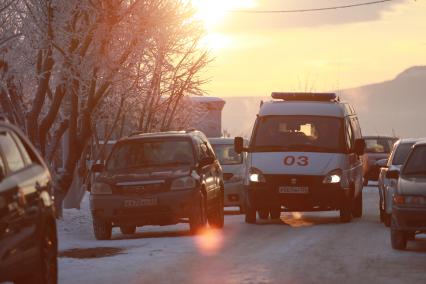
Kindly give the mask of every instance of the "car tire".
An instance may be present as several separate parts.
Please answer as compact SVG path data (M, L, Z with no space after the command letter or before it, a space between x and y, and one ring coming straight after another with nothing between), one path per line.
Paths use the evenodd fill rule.
M385 212L383 212L384 216L383 214L383 222L386 227L390 227L391 223L391 214L389 214Z
M99 218L95 217L93 217L93 226L95 238L98 240L107 240L111 239L112 227L112 226L111 222L103 220Z
M411 240L409 241L415 240L415 237L416 233L411 231L412 232L406 232L406 236L407 240Z
M36 271L14 281L15 284L25 284L29 283L40 284L56 284L58 281L58 273L57 254L58 250L57 245L57 239L56 226L52 223L47 223L44 233L40 240L39 253L39 260L37 263L40 265L34 270Z
M274 207L270 209L270 215L271 219L279 219L281 215L281 207L279 204L278 206L274 206Z
M399 230L396 229L396 225L394 219L392 219L391 222L391 244L393 249L402 250L403 250L406 248L407 242L407 237L406 232Z
M250 206L250 205L247 199L245 199L245 207L244 205L245 213L245 222L249 224L255 224L256 222L256 209ZM248 198L247 196L246 198Z
M198 202L193 207L191 215L189 218L190 233L194 235L199 233L206 227L207 223L207 211L204 199L204 198L200 193L200 197Z
M368 178L364 176L363 179L363 186L368 186L369 179Z
M265 209L263 208L258 210L258 214L260 219L264 220L268 219L269 215L269 209Z
M383 222L384 224L385 218L385 213L381 206L381 201L379 204L379 210L380 222Z
M130 235L135 233L136 229L136 226L120 226L120 230L122 234L126 235Z
M354 199L350 196L346 196L343 200L343 206L341 207L339 211L340 215L340 221L343 223L347 223L351 221L352 219L353 207L354 203Z
M214 228L223 228L224 224L224 205L223 196L222 194L216 202L215 208L212 212L208 217L208 221L210 226Z
M239 208L239 213L241 214L245 214L245 206L244 205L240 205Z
M354 200L354 204L353 217L358 218L362 217L363 211L363 195L361 190L359 194Z

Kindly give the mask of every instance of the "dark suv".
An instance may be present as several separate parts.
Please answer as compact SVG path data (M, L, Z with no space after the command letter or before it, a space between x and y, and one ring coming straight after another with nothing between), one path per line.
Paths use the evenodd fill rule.
M51 176L45 164L33 146L17 128L4 121L0 123L0 281L13 281L17 283L57 283L57 238L55 217L53 203L51 197Z
M224 193L222 169L216 158L212 148L204 134L198 131L188 131L186 132L164 132L145 134L137 134L121 139L114 147L105 165L101 164L95 164L92 170L100 173L91 189L90 201L93 220L93 226L96 239L101 240L110 239L112 226L118 226L123 234L133 234L137 226L150 225L169 225L188 221L191 233L196 233L207 225L207 220L212 227L222 228L224 223Z

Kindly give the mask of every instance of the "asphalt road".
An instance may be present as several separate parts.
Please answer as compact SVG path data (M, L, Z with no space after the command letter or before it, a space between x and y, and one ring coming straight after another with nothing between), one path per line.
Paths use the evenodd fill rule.
M111 241L95 241L89 227L84 225L76 232L71 230L60 232L59 237L61 251L70 252L70 257L61 257L59 263L59 283L233 283L426 283L426 235L419 235L415 241L409 242L407 251L396 251L391 248L389 229L384 227L379 221L378 212L378 193L376 187L365 187L364 192L364 216L347 224L340 224L337 212L292 213L282 213L280 222L265 221L255 225L245 224L243 216L232 212L226 216L225 227L222 231L209 230L197 237L189 236L186 224L166 227L152 227L140 228L134 236L126 237L115 230ZM112 252L110 256L102 257L102 252L108 248L115 248L117 252ZM84 255L85 249L95 249L100 253ZM73 248L78 250L66 251Z

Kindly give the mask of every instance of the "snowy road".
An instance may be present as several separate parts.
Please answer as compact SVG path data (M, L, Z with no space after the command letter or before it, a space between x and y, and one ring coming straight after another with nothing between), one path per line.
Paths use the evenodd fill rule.
M396 251L391 248L389 232L378 220L378 193L376 187L366 187L364 191L364 216L348 224L339 224L338 212L329 212L294 214L282 213L282 223L263 222L256 225L245 224L243 215L226 215L224 231L209 231L198 237L189 236L187 224L164 227L141 227L134 236L126 237L115 230L111 241L96 241L93 236L86 202L80 211L73 210L66 212L64 220L59 223L60 250L108 247L124 249L118 254L113 256L92 258L80 258L60 257L59 262L59 283L257 283L426 283L426 237L421 234L416 242L409 242L407 251Z

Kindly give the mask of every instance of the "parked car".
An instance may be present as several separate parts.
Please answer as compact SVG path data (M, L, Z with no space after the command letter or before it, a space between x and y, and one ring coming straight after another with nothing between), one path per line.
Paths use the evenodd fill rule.
M209 140L223 169L224 191L224 206L239 206L241 214L244 212L243 181L245 170L247 153L236 153L234 149L234 139L230 138L210 138ZM245 140L245 144L247 145L249 141Z
M391 244L394 249L405 249L407 244L407 240L414 240L417 233L426 233L426 139L421 142L417 142L412 148L405 162L402 167L400 172L396 170L388 171L388 178L398 178L398 181L395 193L393 197L393 202L391 220Z
M42 159L33 146L20 130L4 120L0 122L0 282L7 281L12 281L16 283L57 283L57 237L55 216L51 188L51 176L48 169Z
M386 172L395 170L399 171L402 165L407 157L409 152L411 148L416 142L421 141L421 137L417 139L413 138L407 139L401 139L397 141L394 145L390 155L388 159L383 159L376 162L376 166L380 168L379 180L378 181L379 195L380 199L379 204L380 220L388 227L390 226L391 218L390 218L392 210L392 199L396 185L397 181L396 179L391 179L386 176Z
M364 138L366 145L365 153L363 157L363 180L363 184L366 186L370 180L377 181L379 177L380 167L376 165L376 161L383 159L387 159L390 153L394 143L399 139L395 137L381 136L364 136Z
M183 222L189 223L191 233L197 233L206 226L207 220L212 227L222 228L224 224L224 186L221 167L210 144L204 134L198 131L182 131L180 132L164 132L145 134L135 134L120 140L115 144L105 166L101 164L93 165L92 170L100 173L91 189L90 201L93 220L93 226L95 237L100 240L110 239L112 226L120 227L122 234L133 234L137 226L152 225L168 225Z
M248 164L245 182L245 222L256 223L256 212L262 220L271 217L271 219L279 218L281 211L316 211L339 210L341 222L350 222L353 217L361 217L363 212L362 191L362 163L360 158L363 154L365 145L356 113L352 105L340 101L335 93L272 93L273 100L262 104L258 113L249 146L244 148L242 137L235 137L235 148L237 153L248 152Z

